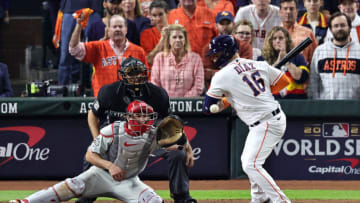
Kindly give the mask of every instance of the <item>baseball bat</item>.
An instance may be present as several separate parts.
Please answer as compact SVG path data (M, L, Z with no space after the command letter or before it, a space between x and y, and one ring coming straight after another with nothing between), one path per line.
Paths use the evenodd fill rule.
M312 39L309 37L308 37L299 44L287 53L275 66L275 67L279 69L290 60L295 56L297 55L312 43Z

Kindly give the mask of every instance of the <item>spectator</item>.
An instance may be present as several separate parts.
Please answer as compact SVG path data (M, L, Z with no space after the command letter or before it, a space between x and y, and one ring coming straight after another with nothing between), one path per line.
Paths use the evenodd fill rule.
M120 68L120 64L122 60L129 57L130 55L137 58L147 65L144 49L128 41L125 36L127 32L126 22L125 18L119 15L113 15L110 19L109 24L108 33L110 39L105 41L96 41L84 43L80 42L81 28L80 24L77 23L71 38L69 48L70 54L77 59L85 62L94 64L95 72L92 77L92 84L94 95L96 98L100 88L106 84L110 84L118 80L117 72Z
M173 24L165 28L163 37L156 48L162 51L155 55L152 72L151 82L156 85L165 89L170 97L198 97L203 92L204 86L204 73L203 64L201 58L197 53L191 52L190 44L186 29L181 25L177 24Z
M9 0L0 0L0 20L5 23L8 24L9 24L10 20L9 13Z
M322 0L304 0L304 5L306 9L306 11L302 17L298 20L299 25L301 25L307 27L311 29L315 35L316 40L318 44L322 44L326 35L328 24L327 19L324 14L320 11L321 4Z
M310 69L311 70L308 95L313 99L360 99L360 77L359 73L360 67L359 59L360 53L360 45L356 41L349 37L351 28L351 21L350 17L343 13L334 13L329 20L329 28L333 35L332 41L327 41L316 49L313 58Z
M271 5L269 0L252 0L254 4L240 8L237 12L235 19L235 23L243 19L247 19L252 23L254 31L254 38L252 46L256 48L262 49L264 41L266 34L273 26L277 26L281 24L281 19L279 15L279 7Z
M211 39L217 35L215 24L215 20L216 16L211 10L205 7L201 7L196 5L196 0L180 0L180 7L176 9L170 11L168 17L168 24L180 24L184 26L188 34L189 39L191 46L191 50L197 54L201 55L203 49Z
M168 25L167 22L168 6L166 2L162 0L155 0L155 1L151 3L150 8L151 22L153 26L152 28L145 29L141 34L140 41L141 47L143 47L147 55L153 50L158 43L161 37L161 33L162 29ZM148 61L151 65L154 56L150 57L148 55Z
M76 24L76 21L73 16L73 13L78 10L84 8L90 8L94 10L94 13L90 16L88 24L89 25L98 20L101 19L100 13L101 9L101 0L95 0L91 1L83 0L76 1L70 0L61 0L60 5L60 10L64 15L58 15L58 19L61 19L60 23L56 25L61 27L61 31L60 50L60 57L58 69L58 80L60 85L64 85L72 83L75 83L79 80L80 74L79 62L75 58L69 54L69 44L72 32Z
M108 40L108 36L105 35L105 31L108 26L110 17L115 14L125 17L124 13L121 7L120 6L121 0L104 0L103 5L103 6L105 10L105 16L100 20L90 25L89 26L87 37L87 41L95 41L99 40L103 38ZM127 31L126 38L131 42L137 45L140 45L139 40L139 35L137 31L136 24L132 21L128 19L126 19Z
M251 44L252 44L254 35L253 27L251 22L247 20L240 20L234 25L233 32L234 37L239 40L248 42ZM261 56L261 50L258 48L253 47L252 50L252 58L253 60L257 60L258 57ZM239 56L242 58L244 58L240 56L242 55Z
M144 29L150 28L150 19L147 18L142 15L139 0L122 0L120 5L124 12L126 18L135 22L137 29L137 30L139 37Z
M358 31L359 28L357 27L360 27L360 18L358 14L357 15L357 11L359 8L359 2L356 0L339 0L339 4L338 7L340 11L341 12L347 15L351 20L351 25L352 25L351 29L350 36L352 39L354 41L358 43L360 42L359 38L360 30ZM333 37L333 33L329 31L326 36L325 40L328 41L332 39Z
M104 0L103 5L105 12L105 16L97 21L89 25L86 38L87 37L85 41L89 41L106 40L108 39L108 34L107 36L106 32L109 22L109 20L112 15L116 14L120 15L124 17L124 13L120 5L121 0ZM127 32L126 37L129 41L139 46L139 36L137 30L136 25L132 20L126 19ZM84 83L85 83L87 87L91 87L91 72L95 69L92 64L83 63L82 65Z
M231 35L234 25L233 19L234 20L233 16L230 12L226 11L222 11L217 14L216 19L216 26L217 30L219 33L219 35ZM211 80L213 76L219 69L215 67L215 66L213 62L210 58L205 56L209 50L209 46L205 46L203 50L203 58L205 76L206 88L209 88ZM238 52L240 57L243 58L252 59L252 47L250 43L245 41L240 40L236 40L239 48Z
M273 94L275 98L280 99L306 99L307 97L305 91L305 85L309 78L309 70L306 66L305 58L300 54L293 58L285 65L281 68L289 78L291 82L283 89L279 92ZM283 27L275 26L270 30L265 39L264 47L262 51L262 56L258 59L267 61L270 65L275 66L294 46L291 39L290 35Z
M281 0L280 7L280 13L282 20L282 22L281 26L285 28L290 34L291 37L295 47L297 45L300 43L308 37L310 37L312 41L312 45L311 43L302 53L305 58L307 65L310 64L314 51L317 46L317 42L316 41L315 36L311 29L300 25L296 22L297 16L297 1L295 0Z
M213 12L217 14L218 13L222 11L226 11L230 12L234 17L235 13L235 10L233 4L228 0L197 0L197 6L207 7L208 8L213 11Z
M13 95L13 90L11 86L10 79L8 71L8 68L6 64L2 63L0 63L0 97L12 97Z

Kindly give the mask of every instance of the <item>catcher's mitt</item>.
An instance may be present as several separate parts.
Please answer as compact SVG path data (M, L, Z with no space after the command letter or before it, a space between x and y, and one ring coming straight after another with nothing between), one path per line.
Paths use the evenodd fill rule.
M163 147L168 147L175 144L182 145L183 145L187 142L187 138L185 134L184 133L184 127L183 123L179 117L175 115L171 115L164 118L159 124L156 129L157 139L158 144Z

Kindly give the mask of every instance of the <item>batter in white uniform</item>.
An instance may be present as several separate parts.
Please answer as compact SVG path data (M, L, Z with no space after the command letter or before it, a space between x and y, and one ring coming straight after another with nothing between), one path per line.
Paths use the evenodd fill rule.
M204 113L210 113L210 106L218 103L220 110L224 109L224 100L221 98L225 97L227 101L235 110L239 118L249 126L249 133L247 137L241 158L243 169L250 179L251 187L251 202L268 202L269 198L273 203L290 202L290 201L263 167L264 162L284 134L286 127L286 117L281 109L279 104L272 95L272 92L278 91L285 87L288 83L288 79L282 71L270 66L265 62L260 62L239 58L237 53L238 47L235 39L229 35L221 35L210 41L210 50L208 54L216 66L222 68L213 76L210 87L206 94L203 109Z
M149 154L158 147L152 127L157 116L152 107L142 101L137 100L130 103L128 107L127 121L115 122L101 129L100 135L94 140L87 151L86 158L93 166L74 178L69 178L49 188L37 192L22 200L12 200L9 202L18 203L51 203L65 201L75 197L96 197L100 196L111 197L130 203L163 203L161 197L156 194L152 188L145 184L139 179L138 174L143 171L147 163Z

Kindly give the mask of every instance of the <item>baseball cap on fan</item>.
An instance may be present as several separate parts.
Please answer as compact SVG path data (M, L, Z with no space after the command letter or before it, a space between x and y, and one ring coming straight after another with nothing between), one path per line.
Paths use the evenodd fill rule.
M226 11L222 11L218 13L216 17L216 23L218 23L223 20L230 20L228 21L233 22L234 18L232 14L230 12Z

